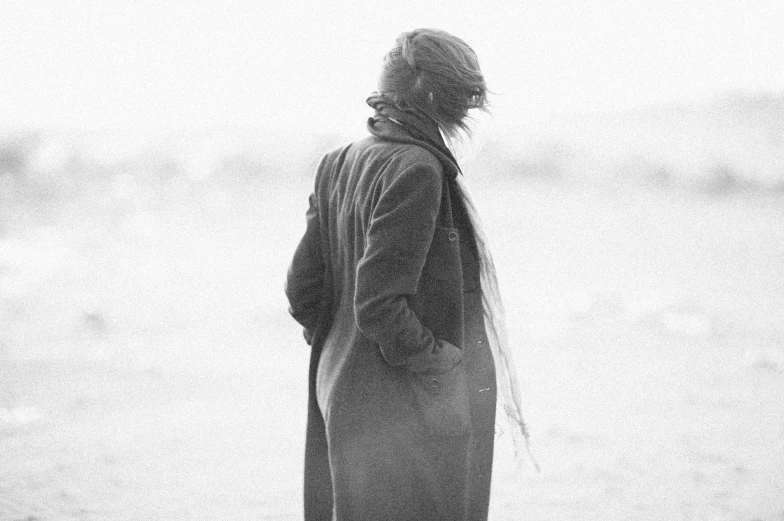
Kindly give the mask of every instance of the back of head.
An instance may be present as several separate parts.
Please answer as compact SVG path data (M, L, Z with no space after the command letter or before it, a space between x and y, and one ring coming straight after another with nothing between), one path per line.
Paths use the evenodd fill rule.
M393 49L386 55L379 83L379 90L401 108L413 108L425 114L435 121L446 135L451 136L462 130L467 130L466 117L470 109L487 109L487 88L475 53L464 41L444 31L433 29L418 29L399 36Z

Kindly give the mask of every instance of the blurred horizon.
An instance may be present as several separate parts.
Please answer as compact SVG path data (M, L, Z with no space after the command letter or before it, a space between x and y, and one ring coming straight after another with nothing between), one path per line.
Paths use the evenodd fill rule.
M549 182L602 184L623 182L658 188L682 188L721 193L760 191L775 193L784 192L784 94L734 92L701 104L662 104L621 111L558 115L542 121L524 120L504 129L491 117L477 119L475 136L456 151L464 170L483 183L502 178L533 179ZM227 125L203 128L158 129L132 128L106 130L32 129L0 133L0 192L13 190L12 184L37 186L42 191L78 185L87 178L157 177L167 180L182 178L192 182L232 180L260 181L286 178L309 179L323 153L368 134L362 119L354 128L324 125L319 131ZM372 113L368 106L365 118Z
M129 135L134 133L167 135L226 131L233 132L247 131L265 133L299 131L305 136L330 134L352 139L367 132L365 123L374 111L364 102L373 91L350 102L357 106L351 122L345 119L323 120L317 124L301 120L261 120L254 122L226 121L218 122L197 121L191 122L149 123L141 126L131 121L120 123L81 126L64 122L38 123L34 121L15 124L11 118L0 122L0 137L37 133L52 135L70 133L74 135L120 134ZM550 121L586 118L603 118L630 115L653 115L659 112L687 112L702 111L739 105L744 106L755 105L759 107L784 104L784 83L780 89L725 89L691 99L650 100L627 106L590 108L565 106L546 113L533 111L529 113L517 112L500 113L498 108L504 96L492 92L490 96L490 113L481 117L481 123L492 136L503 139L503 133L536 125L545 125Z

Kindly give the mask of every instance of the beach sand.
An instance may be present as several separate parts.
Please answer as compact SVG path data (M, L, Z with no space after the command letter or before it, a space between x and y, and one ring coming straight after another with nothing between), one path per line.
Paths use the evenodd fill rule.
M23 205L5 216L7 227L0 242L0 420L0 520L81 520L300 519L308 350L295 323L288 317L282 289L287 264L302 231L309 187L306 181L263 182L240 186L208 184L162 190L112 187L31 215ZM524 462L518 469L504 435L499 438L490 518L498 520L675 520L784 521L784 207L780 196L748 195L712 197L623 186L567 186L557 183L500 180L486 184L474 181L474 192L493 246L521 378L534 451L542 473Z

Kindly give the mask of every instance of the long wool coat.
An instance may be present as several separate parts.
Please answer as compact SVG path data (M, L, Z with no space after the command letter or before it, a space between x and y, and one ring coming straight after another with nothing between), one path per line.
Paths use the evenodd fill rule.
M326 520L482 520L487 518L493 445L496 390L493 363L484 329L476 248L473 233L456 188L457 167L443 145L413 137L397 124L379 116L369 121L371 136L327 154L317 169L315 187L306 216L307 227L289 268L286 291L294 318L301 323L312 350L309 377L309 401L305 471L305 521ZM462 362L441 371L414 371L410 361L422 352L438 352L443 340L462 349Z

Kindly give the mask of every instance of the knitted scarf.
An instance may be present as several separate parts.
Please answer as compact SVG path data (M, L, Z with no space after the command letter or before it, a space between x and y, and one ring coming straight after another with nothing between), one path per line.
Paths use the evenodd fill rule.
M531 451L529 433L522 414L522 399L519 380L508 339L504 311L493 261L479 215L468 190L462 172L444 140L436 122L418 111L398 107L392 101L380 94L375 94L368 98L367 103L376 110L376 114L368 120L368 129L375 134L379 133L380 127L385 127L384 138L396 141L413 143L424 147L434 153L441 163L448 178L457 183L459 193L473 228L479 257L482 298L485 329L494 359L498 397L497 408L501 414L497 414L496 433L507 432L503 425L504 420L509 427L518 461L522 459L523 450L527 453L538 472L539 467Z

